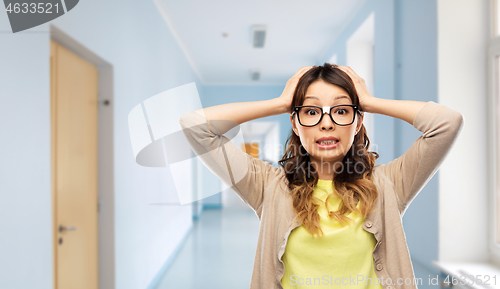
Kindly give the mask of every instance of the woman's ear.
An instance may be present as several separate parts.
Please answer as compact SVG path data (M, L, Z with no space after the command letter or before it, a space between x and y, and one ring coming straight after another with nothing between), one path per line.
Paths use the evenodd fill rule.
M297 136L299 136L298 131L295 124L293 117L293 114L290 115L290 119L292 126L293 130Z
M358 115L359 117L358 118L356 130L356 136L361 128L363 122L364 116L364 112L362 112L360 116Z

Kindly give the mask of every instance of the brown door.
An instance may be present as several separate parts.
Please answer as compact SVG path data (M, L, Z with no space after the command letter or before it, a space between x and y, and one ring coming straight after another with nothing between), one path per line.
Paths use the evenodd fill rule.
M246 143L242 144L242 150L249 154L255 158L259 159L259 144L258 142L254 142L252 143Z
M98 71L96 67L84 60L56 42L51 41L51 105L52 169L54 245L54 289L98 289L98 232L97 147L98 85Z

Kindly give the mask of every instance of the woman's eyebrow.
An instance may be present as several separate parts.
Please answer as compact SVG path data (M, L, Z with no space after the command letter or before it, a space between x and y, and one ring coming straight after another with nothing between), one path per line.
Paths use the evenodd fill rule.
M349 97L344 95L340 95L342 96L337 96L333 99L335 100L344 98L349 99ZM315 96L306 96L305 99L306 99L310 98L319 100L319 98Z

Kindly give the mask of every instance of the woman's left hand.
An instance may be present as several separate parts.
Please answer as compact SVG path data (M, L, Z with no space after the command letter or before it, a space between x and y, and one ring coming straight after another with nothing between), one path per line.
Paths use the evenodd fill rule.
M362 111L366 111L365 109L367 105L368 102L375 98L370 93L367 87L364 79L360 77L348 66L338 66L338 68L347 73L351 78L354 83L358 96L360 105Z

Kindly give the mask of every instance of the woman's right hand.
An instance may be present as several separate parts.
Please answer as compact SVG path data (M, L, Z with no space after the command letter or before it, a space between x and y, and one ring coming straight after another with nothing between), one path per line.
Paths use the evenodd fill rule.
M314 66L306 66L308 67L303 67L298 70L287 82L284 90L281 95L277 98L286 108L287 113L292 113L291 109L293 96L295 90L298 82L304 73Z

